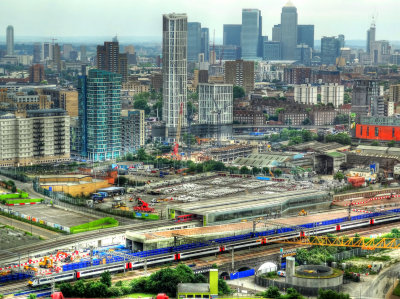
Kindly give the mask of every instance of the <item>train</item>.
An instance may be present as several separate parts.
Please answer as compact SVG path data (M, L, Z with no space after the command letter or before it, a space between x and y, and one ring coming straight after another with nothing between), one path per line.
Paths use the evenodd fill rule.
M31 279L27 284L31 287L36 287L54 283L70 281L98 276L105 271L112 273L135 270L145 266L169 263L208 255L212 255L230 250L235 250L271 244L288 239L309 235L318 235L330 233L387 223L396 221L400 221L400 209L396 209L385 213L379 213L369 214L370 218L364 218L354 221L348 221L344 218L335 219L330 225L318 225L318 223L311 223L302 225L295 228L282 228L259 232L253 232L242 235L222 238L211 240L207 243L203 243L185 244L186 247L178 246L176 250L166 249L160 251L164 253L151 256L150 253L141 252L139 256L134 257L130 260L88 267L80 269L66 271L45 276L38 276ZM297 230L304 227L304 231ZM181 247L186 249L180 251Z

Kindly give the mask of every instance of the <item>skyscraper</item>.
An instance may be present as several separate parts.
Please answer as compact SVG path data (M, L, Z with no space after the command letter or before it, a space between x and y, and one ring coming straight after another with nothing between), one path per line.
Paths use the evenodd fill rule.
M39 63L41 59L42 55L41 54L41 44L39 43L34 43L33 50L33 63Z
M241 43L241 35L242 25L238 24L224 24L223 27L223 45L226 46L230 46L234 45L235 46L240 47Z
M198 55L200 54L201 50L201 24L198 22L188 22L187 25L188 30L187 31L188 36L187 39L187 58L188 62L197 62L198 60Z
M44 42L42 48L42 55L43 60L49 59L47 60L53 60L53 47L51 43L48 42Z
M272 41L280 42L281 36L280 29L281 31L281 25L279 24L275 25L274 26L272 29Z
M280 60L281 58L281 47L280 42L276 41L266 41L268 42L264 42L263 57L264 60Z
M6 35L7 51L7 55L14 55L14 30L13 26L9 25L6 30Z
M338 38L334 37L322 37L321 42L321 63L326 65L335 64L336 62L336 58L339 57L340 53L340 45L341 41Z
M82 137L82 155L94 161L102 161L119 157L121 148L121 100L120 96L121 88L121 75L103 70L91 69L88 76L80 76L78 81L79 103L79 119Z
M163 64L162 68L163 80L163 113L162 118L166 125L166 139L169 141L175 141L181 110L181 127L186 127L187 121L186 117L187 103L187 18L187 14L165 14L163 17L163 57Z
M63 55L64 59L68 60L72 57L70 57L71 52L73 49L72 44L64 44L63 47Z
M204 60L208 62L209 60L209 28L202 28L201 31L201 53L204 53Z
M345 36L343 34L339 34L341 35L338 35L339 47L339 51L342 47L343 49L345 45Z
M281 19L280 34L281 38L280 39L282 50L282 60L294 60L296 55L295 56L296 51L297 41L297 26L298 20L297 9L290 1L282 8Z
M127 81L128 72L128 68L127 59L126 55L119 53L119 43L116 37L114 37L112 42L104 42L104 46L98 45L97 48L97 65L98 69L105 70L111 72L118 73L122 75L122 81L125 82Z
M57 71L61 72L60 71L62 70L61 57L61 51L60 47L57 42L56 44L53 45L53 61L56 65L57 67Z
M371 54L371 45L376 39L376 26L374 20L373 20L371 24L370 28L367 32L367 43L366 47L368 55L369 54Z
M88 62L87 61L87 54L86 47L85 45L81 45L80 48L80 61L84 63Z
M261 11L257 9L242 9L242 20L241 41L242 59L247 60L254 60L258 58L261 50L259 45L262 39L262 22Z
M305 44L309 46L307 47L314 48L314 25L298 25L297 28L297 44Z

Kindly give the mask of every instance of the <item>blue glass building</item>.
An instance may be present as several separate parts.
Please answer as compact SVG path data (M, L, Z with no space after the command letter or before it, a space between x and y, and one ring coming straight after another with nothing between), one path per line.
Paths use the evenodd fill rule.
M188 22L187 25L188 30L187 33L187 61L190 62L197 62L198 60L199 55L201 52L201 46L202 36L201 27L201 23L197 22Z
M204 59L205 61L209 61L209 28L201 28L201 53L204 53Z
M257 60L260 55L260 43L262 40L262 22L261 11L257 9L242 9L242 22L241 39L241 43L242 59L247 60Z

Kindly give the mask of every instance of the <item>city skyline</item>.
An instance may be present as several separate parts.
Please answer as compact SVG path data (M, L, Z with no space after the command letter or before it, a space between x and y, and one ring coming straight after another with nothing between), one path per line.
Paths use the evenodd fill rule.
M0 4L0 10L9 12L0 21L2 43L5 38L5 30L8 25L14 26L15 32L15 41L22 37L55 37L112 36L116 34L121 37L128 36L140 38L147 37L156 41L161 41L161 30L162 14L175 12L188 14L188 22L200 22L202 26L210 28L210 42L212 38L212 33L215 28L216 42L222 41L223 24L241 24L242 8L251 8L260 9L263 16L263 34L271 37L271 30L274 24L279 23L281 10L288 0L273 0L269 1L251 0L245 2L236 0L222 0L214 1L208 0L200 2L177 0L170 1L166 3L160 0L152 0L138 5L137 1L119 0L113 6L102 4L102 1L95 1L90 0L83 3L77 0L56 3L48 0L41 0L33 2L25 0L14 1L4 0ZM366 40L366 32L374 15L376 16L377 30L377 39L400 40L395 25L397 17L395 9L389 9L397 4L397 0L355 0L350 3L344 0L327 1L307 0L293 0L292 3L297 7L299 24L315 24L315 39L319 40L323 36L332 36L340 34L344 34L348 40ZM26 22L33 17L43 16L32 22ZM20 10L21 4L25 10ZM53 26L47 26L50 22ZM119 17L115 18L116 13Z

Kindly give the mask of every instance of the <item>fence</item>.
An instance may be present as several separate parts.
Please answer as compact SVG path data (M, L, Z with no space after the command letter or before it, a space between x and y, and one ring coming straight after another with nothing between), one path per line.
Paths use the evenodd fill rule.
M10 170L2 168L0 168L0 174L4 175L5 176L12 178L16 180L18 180L22 182L27 182L32 181L32 178L29 177L24 174L20 173L17 172L15 168L15 170Z
M307 287L294 285L287 283L283 281L278 281L260 276L256 276L255 279L255 283L260 286L262 286L266 288L274 286L278 287L281 290L286 290L289 288L293 288L303 295L310 296L317 296L318 294L319 289L329 289L333 290L337 292L341 292L342 290L342 286L330 287Z
M246 277L253 276L255 274L255 270L253 269L248 269L250 270L241 271L233 273L230 274L230 280L232 280Z

